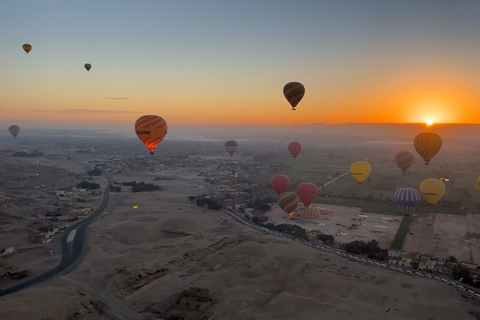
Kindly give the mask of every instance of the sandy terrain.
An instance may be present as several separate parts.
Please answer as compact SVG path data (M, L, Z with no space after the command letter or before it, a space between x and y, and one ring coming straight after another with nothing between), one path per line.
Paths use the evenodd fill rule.
M34 239L33 236L41 232L38 228L45 228L44 233L50 227L63 226L66 222L59 222L53 223L44 217L46 213L61 210L67 212L77 207L81 208L86 207L95 208L98 204L101 196L86 196L82 202L70 202L60 203L52 192L74 186L81 181L86 172L84 164L63 160L49 160L44 157L22 158L15 158L8 156L0 156L0 249L12 246L15 250L15 254L0 258L0 272L9 271L18 271L28 269L31 276L47 271L57 265L61 258L59 240L62 234L58 233L51 243L42 244L39 237ZM14 280L0 279L0 285L14 284Z
M111 204L105 213L90 226L88 238L89 250L79 267L67 275L69 281L60 278L0 299L0 319L65 319L73 313L92 312L90 306L95 299L85 287L92 289L96 295L112 295L146 317L159 318L155 312L163 300L190 286L203 287L211 290L216 300L214 319L383 319L435 319L462 320L475 319L468 311L480 311L478 307L450 287L432 280L417 278L387 270L366 266L283 239L259 232L237 223L224 213L201 208L186 202L188 195L206 192L202 187L202 179L186 169L180 169L150 175L145 173L114 176L117 181L142 181L155 183L163 187L161 191L135 193L121 192L111 195ZM177 179L152 181L155 176L168 176ZM380 216L372 219L372 223L382 223ZM92 313L86 319L102 319ZM345 216L348 223L350 216L339 212L335 216ZM349 209L349 214L353 217L359 213Z
M312 204L311 206L321 207L335 212L335 214L325 214L321 220L303 220L298 217L289 220L289 216L275 204L272 210L265 215L276 224L281 224L286 222L298 225L307 230L319 230L326 234L334 235L336 243L345 243L357 240L368 241L375 239L381 247L389 248L391 243L397 232L401 219L397 216L361 212L361 208L355 207L346 207L324 204ZM351 224L357 224L359 228L350 229Z
M460 261L468 261L480 264L480 214L468 213L465 215L460 215L437 213L432 213L428 214L415 214L410 225L410 232L407 236L403 247L405 250L442 255L447 256L453 255Z

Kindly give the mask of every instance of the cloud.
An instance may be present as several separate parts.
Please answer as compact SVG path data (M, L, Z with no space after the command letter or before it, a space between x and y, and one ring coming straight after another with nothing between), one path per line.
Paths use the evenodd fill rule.
M142 113L138 111L117 110L113 110L97 109L67 109L65 110L69 112L82 113Z
M65 109L55 110L49 109L29 109L31 110L26 110L24 111L31 112L43 112L64 113L143 113L140 111L117 110L94 109Z
M109 97L111 98L106 98L104 99L111 100L124 100L133 99L129 97Z

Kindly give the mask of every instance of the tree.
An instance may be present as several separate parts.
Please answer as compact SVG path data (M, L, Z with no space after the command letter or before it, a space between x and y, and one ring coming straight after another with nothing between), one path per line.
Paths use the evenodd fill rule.
M447 259L447 262L458 263L457 259L455 259L457 258L453 256L449 256Z

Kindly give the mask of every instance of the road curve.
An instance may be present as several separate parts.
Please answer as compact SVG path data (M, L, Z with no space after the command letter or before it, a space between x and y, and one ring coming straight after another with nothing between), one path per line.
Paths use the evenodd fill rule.
M64 231L61 241L62 253L62 259L58 266L48 271L6 288L0 288L0 296L4 296L37 284L53 277L65 271L69 271L68 269L74 265L78 260L84 247L88 225L92 222L105 210L109 203L109 194L110 190L109 186L113 183L111 178L106 172L104 175L107 180L107 185L104 190L102 200L98 208L91 213L88 217L71 226ZM69 241L70 233L74 231L74 235L73 240Z

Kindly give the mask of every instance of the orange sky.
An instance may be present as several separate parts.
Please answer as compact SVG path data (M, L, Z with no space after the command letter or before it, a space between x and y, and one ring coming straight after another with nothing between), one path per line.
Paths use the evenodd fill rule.
M6 14L0 20L0 30L11 30L0 43L0 125L29 123L41 127L94 125L99 127L133 123L143 114L155 114L163 117L169 125L181 124L202 125L296 125L314 123L334 124L351 122L384 123L425 122L428 118L438 123L480 123L480 63L480 20L474 13L480 6L473 7L443 4L433 7L420 3L360 6L354 2L347 4L309 2L300 7L287 3L278 4L278 10L272 12L266 4L259 5L266 10L252 11L250 4L191 5L192 12L174 4L150 4L151 10L141 10L138 4L125 4L122 8L69 4L61 8L38 3L26 11L13 1L4 7ZM304 84L307 93L293 112L282 92L284 84L295 80ZM26 41L34 47L28 55L21 48ZM88 73L82 66L87 62L93 65ZM88 12L91 19L82 19Z

